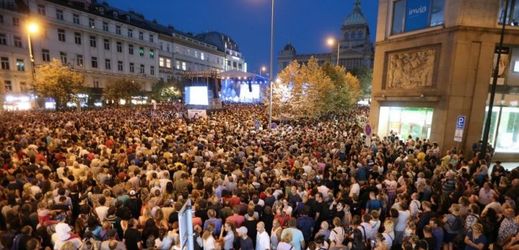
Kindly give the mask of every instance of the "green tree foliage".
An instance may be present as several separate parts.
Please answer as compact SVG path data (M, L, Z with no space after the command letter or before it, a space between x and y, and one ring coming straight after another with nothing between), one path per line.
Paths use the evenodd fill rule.
M119 100L123 99L128 102L132 96L140 95L139 94L141 90L141 86L139 82L130 79L120 78L109 83L103 91L103 96L105 100L109 100L113 101L118 104Z
M365 67L360 67L362 68L356 68L350 72L360 80L361 93L361 97L363 98L368 97L368 99L371 95L372 83L373 70L369 68Z
M150 94L152 99L153 99L160 102L163 101L170 101L182 98L182 90L180 81L175 80L167 81L160 80L154 84L153 84L151 93Z
M34 91L40 96L45 97L52 97L56 102L57 109L63 108L67 102L74 101L77 94L83 89L84 79L84 75L81 73L74 70L67 66L62 64L59 60L53 59L50 63L38 65L35 70L35 80L33 84Z
M279 75L280 82L273 83L273 113L277 116L284 116L297 118L302 117L319 117L330 114L336 114L344 112L348 110L358 101L360 94L360 84L358 79L351 74L345 71L343 67L338 67L329 65L319 66L316 59L312 57L307 64L301 65L296 61L292 61Z

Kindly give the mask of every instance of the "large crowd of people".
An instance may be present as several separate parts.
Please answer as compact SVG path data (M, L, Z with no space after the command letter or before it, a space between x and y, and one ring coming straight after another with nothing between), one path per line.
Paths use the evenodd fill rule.
M392 134L384 137L373 135L368 138L362 133L368 110L359 107L346 115L317 120L308 119L285 121L268 130L264 107L231 105L198 119L188 119L184 107L176 106L153 108L115 108L77 112L25 112L0 114L0 249L22 250L45 249L65 250L74 249L158 249L162 250L181 249L181 238L179 234L179 212L188 199L192 202L194 249L276 250L333 249L418 249L422 250L483 249L519 249L519 218L517 214L519 191L519 171L506 171L498 162L494 167L487 159L479 159L477 153L445 148L430 140Z

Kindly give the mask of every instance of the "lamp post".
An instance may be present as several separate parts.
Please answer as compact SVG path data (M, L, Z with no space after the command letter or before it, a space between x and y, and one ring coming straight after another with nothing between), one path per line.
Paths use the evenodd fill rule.
M273 65L274 35L274 16L275 4L275 0L271 0L271 17L270 38L270 54L269 75L270 96L269 103L269 115L268 128L271 129L272 123L272 108L273 102L272 104L273 94L273 85L272 81L273 71Z
M487 113L483 135L482 142L481 150L480 152L479 159L485 159L487 150L491 121L492 111L494 103L495 96L499 69L499 64L501 56L504 37L506 26L508 11L510 0L505 0L505 4L504 11L501 22L502 22L502 25L500 33L500 39L497 51L497 57L496 64L494 68L490 96L488 111ZM490 162L486 163L490 165Z
M328 38L327 39L327 45L332 48L336 43L337 47L336 64L337 67L339 64L340 48L340 44L335 38L331 37L330 37Z
M27 31L28 45L30 61L31 61L32 75L32 79L34 82L35 78L35 63L33 51L32 44L31 34L35 34L38 33L39 29L39 25L34 21L29 21L31 22L28 22L26 27Z

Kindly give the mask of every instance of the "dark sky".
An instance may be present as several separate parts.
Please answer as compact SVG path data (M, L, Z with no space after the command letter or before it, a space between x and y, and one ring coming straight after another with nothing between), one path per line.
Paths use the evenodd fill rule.
M257 72L262 65L269 66L270 19L271 0L132 0L108 0L111 5L126 10L133 10L145 15L147 19L156 19L159 23L172 25L177 29L185 32L198 33L209 31L216 31L223 32L231 36L238 44L248 64L248 72ZM325 37L332 35L339 36L341 24L352 9L354 0L276 0L275 15L274 65L277 65L276 57L278 53L286 43L291 42L299 53L326 52L330 50L325 43ZM363 13L369 22L372 40L373 40L375 31L378 0L362 0Z

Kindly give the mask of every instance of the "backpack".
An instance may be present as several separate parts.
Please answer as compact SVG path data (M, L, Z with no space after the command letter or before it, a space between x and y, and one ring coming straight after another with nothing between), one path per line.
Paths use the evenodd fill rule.
M363 243L362 248L358 248L360 249L367 250L371 249L371 244L369 240L368 241L365 228L363 225L359 225L362 227L363 233Z

